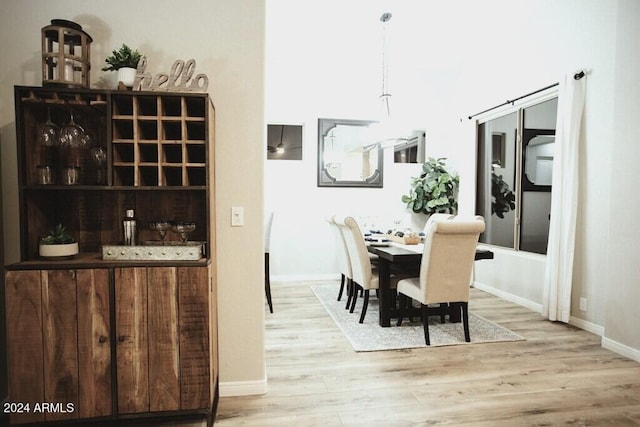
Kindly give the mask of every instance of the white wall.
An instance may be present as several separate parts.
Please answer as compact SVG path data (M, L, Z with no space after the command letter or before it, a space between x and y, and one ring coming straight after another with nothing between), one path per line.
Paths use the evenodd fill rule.
M636 225L637 215L640 210L640 195L636 189L639 176L638 163L640 156L640 128L637 121L640 116L640 81L638 77L640 70L640 58L637 54L640 48L640 3L632 0L625 0L620 2L617 20L618 26L617 32L616 71L613 136L611 146L612 154L611 171L612 175L608 196L610 223L599 225L605 228L608 240L601 257L606 264L607 282L605 330L604 345L617 351L631 352L637 356L635 360L640 360L640 334L637 326L640 322L640 263L640 227Z
M41 85L41 28L57 17L78 22L93 37L91 81L95 84L109 84L114 76L99 69L109 52L124 42L148 55L148 72L168 72L174 60L195 58L197 73L206 73L209 78L209 92L216 107L216 160L217 272L219 291L219 332L221 393L259 392L266 390L266 374L264 362L264 307L262 238L262 219L263 199L262 192L264 124L264 0L216 0L211 2L192 0L177 2L165 0L111 1L87 0L3 1L0 17L0 127L5 234L4 244L7 262L19 260L18 212L13 85ZM230 206L245 206L245 227L230 227Z
M514 1L505 0L438 2L327 1L310 4L288 0L270 0L267 12L267 81L266 112L267 122L296 121L306 125L304 161L289 165L268 161L265 170L265 204L281 211L281 219L276 228L273 273L280 278L334 274L338 265L324 257L331 244L322 222L327 213L339 210L361 215L398 216L404 210L399 198L413 172L391 166L385 169L385 186L382 190L317 188L315 184L316 162L316 121L317 117L371 118L380 85L380 13L392 12L390 91L395 103L391 113L406 115L427 132L427 155L448 157L461 176L460 207L467 212L474 210L475 134L469 115L559 81L562 75L584 68L589 70L580 157L581 171L572 315L578 322L600 332L607 322L604 302L611 287L603 249L618 246L605 225L618 218L617 212L609 209L612 176L620 174L619 165L632 183L639 177L628 156L613 165L611 150L615 131L614 104L621 110L632 100L614 103L614 95L624 91L624 83L616 89L616 69L636 64L632 50L638 37L629 24L618 32L618 0ZM494 261L478 263L476 278L497 292L535 308L541 307L545 257L498 250ZM616 49L626 42L629 59L616 61ZM623 271L625 280L638 282L637 271ZM587 312L577 310L580 296L588 299ZM627 187L616 190L620 201L628 198ZM637 342L622 332L622 341L638 348ZM626 0L624 10L631 9L633 2ZM386 176L395 176L392 184Z

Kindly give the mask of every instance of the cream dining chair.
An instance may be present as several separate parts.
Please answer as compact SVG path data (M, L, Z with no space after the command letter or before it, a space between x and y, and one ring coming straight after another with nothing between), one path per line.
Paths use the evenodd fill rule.
M365 318L369 300L370 289L379 290L379 278L376 270L372 268L372 265L363 235L357 223L354 218L349 216L345 217L336 216L334 219L336 223L342 231L344 236L351 264L352 275L351 304L350 312L354 311L357 295L358 288L363 289L363 306L360 318L358 323L363 323ZM399 278L398 276L391 276L391 288L394 288Z
M331 215L327 220L334 238L337 249L337 253L341 277L341 282L337 299L337 302L341 300L346 284L346 287L348 296L347 305L345 308L348 308L351 297L351 287L352 275L351 264L345 240L342 231L335 221L335 215Z
M434 219L426 230L424 245L419 277L400 280L397 285L397 290L399 297L399 313L397 326L402 324L407 297L420 302L426 345L430 345L429 331L428 326L429 304L449 304L451 310L461 310L465 339L469 343L470 337L468 319L469 280L471 276L479 235L485 230L485 223L481 216L470 219L457 218L447 219Z

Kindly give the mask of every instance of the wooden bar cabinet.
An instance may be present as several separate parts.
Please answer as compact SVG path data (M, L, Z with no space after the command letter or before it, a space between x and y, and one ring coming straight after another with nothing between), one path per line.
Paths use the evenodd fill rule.
M8 370L10 423L84 424L91 420L118 424L163 419L202 418L213 424L218 399L217 300L215 273L215 237L213 152L214 108L207 94L117 91L59 88L15 87L19 182L21 261L5 268ZM104 260L101 251L102 246L122 244L122 219L126 210L134 208L141 242L158 240L157 233L147 227L152 220L195 221L196 227L188 239L202 243L202 257L192 260ZM46 259L39 256L39 241L57 224L62 222L78 241L80 253L70 258ZM47 124L59 130L74 125L81 128L82 140L69 146L42 136ZM179 234L168 232L164 245L178 245ZM74 171L74 179L69 181L68 170Z

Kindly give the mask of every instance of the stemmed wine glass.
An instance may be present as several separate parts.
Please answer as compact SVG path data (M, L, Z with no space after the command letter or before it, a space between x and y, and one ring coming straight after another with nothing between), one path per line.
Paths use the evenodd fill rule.
M172 226L170 222L166 220L157 220L159 221L154 221L149 223L149 228L158 232L161 242L164 246L164 242L168 229L169 231L172 227Z
M86 147L90 140L83 128L74 122L74 118L73 111L70 112L70 122L61 128L58 139L61 147L70 148L81 148Z
M50 110L48 107L47 112L47 121L38 125L38 129L39 137L41 145L47 147L51 147L55 146L58 142L59 127L51 121L50 114Z
M91 139L82 127L75 123L73 111L70 111L70 121L61 128L58 139L62 157L64 164L64 168L62 172L62 183L66 185L81 183L81 167L86 156L83 152L89 146Z
M98 146L91 149L90 152L91 157L96 167L96 184L102 185L106 183L106 165L107 155L104 149Z
M180 235L181 241L184 245L187 241L188 234L194 231L196 227L196 223L187 221L178 221L172 225L172 230Z

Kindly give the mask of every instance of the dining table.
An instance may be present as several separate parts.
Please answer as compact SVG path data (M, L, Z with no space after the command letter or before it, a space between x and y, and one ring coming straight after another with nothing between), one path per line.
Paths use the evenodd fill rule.
M391 288L391 279L392 269L407 271L419 272L420 264L424 248L424 244L407 245L391 241L382 243L373 241L367 244L368 251L378 256L378 265L379 287L378 293L379 305L379 325L382 327L389 327L396 308L395 306ZM477 248L475 255L475 261L480 260L493 259L494 253L487 249Z

